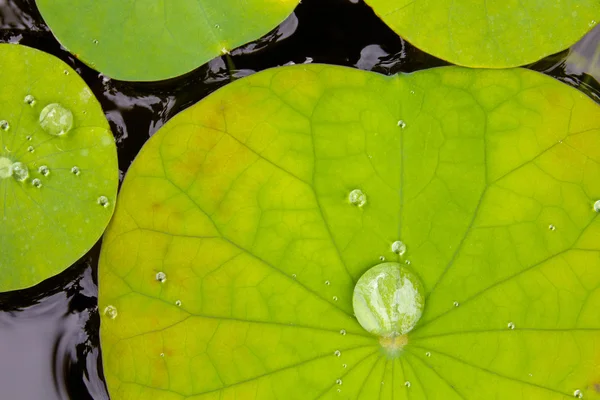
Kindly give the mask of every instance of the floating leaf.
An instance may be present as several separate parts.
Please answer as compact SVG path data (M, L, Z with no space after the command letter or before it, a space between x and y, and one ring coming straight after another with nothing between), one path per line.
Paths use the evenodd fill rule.
M437 57L459 65L474 67L498 68L519 66L537 61L549 55L565 49L573 44L600 21L600 0L581 0L573 1L551 0L491 0L483 1L461 0L435 0L427 1L405 0L365 0L387 25L402 37L421 49Z
M15 290L33 285L65 269L90 249L103 233L113 212L118 182L116 147L102 109L90 90L76 72L55 57L24 46L8 44L0 44L0 140L0 291Z
M153 81L175 77L188 72L216 57L252 40L256 40L283 21L293 10L300 0L147 0L143 1L127 0L35 0L45 21L60 42L80 59L95 69L112 78L131 81Z
M99 275L104 369L112 399L223 399L404 398L474 399L506 397L518 399L562 399L578 390L593 399L599 377L600 344L600 224L593 203L600 198L600 107L574 89L530 70L473 70L449 67L390 77L345 68L311 65L271 69L234 82L174 118L149 140L128 172L116 212L103 245ZM376 264L401 263L419 277L418 292L425 294L423 316L407 335L376 337L366 332L353 316L352 298L357 280Z

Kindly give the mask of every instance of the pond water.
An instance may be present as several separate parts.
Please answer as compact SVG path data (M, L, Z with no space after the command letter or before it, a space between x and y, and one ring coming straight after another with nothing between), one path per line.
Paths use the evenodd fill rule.
M146 140L168 120L176 114L232 80L272 67L293 63L324 63L342 65L389 74L408 72L449 64L418 50L401 39L381 22L361 0L303 0L294 13L276 29L261 39L232 51L231 55L218 58L182 77L156 83L130 83L111 80L85 66L62 48L45 25L32 0L0 0L0 42L20 43L51 53L69 64L83 77L101 103L117 141L121 178ZM103 380L98 333L100 320L97 305L97 265L99 249L98 243L88 254L63 273L27 290L0 294L0 398L14 400L109 399ZM533 64L529 68L543 72L579 89L600 104L600 25L570 49Z

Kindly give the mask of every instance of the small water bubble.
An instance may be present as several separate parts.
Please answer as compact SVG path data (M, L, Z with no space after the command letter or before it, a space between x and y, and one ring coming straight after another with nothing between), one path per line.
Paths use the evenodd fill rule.
M460 305L458 301L454 301L453 303L454 307L459 307L459 305Z
M404 384L404 387L405 385L408 389L411 385L410 381L406 381Z
M583 394L581 390L577 389L578 390L575 390L573 394L574 396L575 397L580 399L583 398Z
M166 282L166 280L167 278L165 273L163 272L157 272L155 278L158 282L162 283Z
M428 357L431 357L431 352L427 351L429 352L427 352L424 354Z
M107 208L110 204L110 203L107 197L105 196L99 196L97 200L97 204L98 204L103 207Z
M111 319L115 319L117 317L118 313L117 308L111 305L108 305L104 310L104 315L105 315Z
M337 385L342 385L343 383L341 379L337 379L336 382Z
M41 188L42 186L41 180L37 178L36 178L32 180L32 185L37 188Z
M34 153L35 152L35 148L32 146L28 146L27 151L31 153Z
M48 176L50 172L49 168L45 165L43 165L39 167L38 172L44 176Z
M4 120L1 120L0 123L0 129L5 130L3 131L8 131L10 129L10 125L8 121Z
M343 363L345 364L342 364L343 369L344 368L347 368L347 364Z
M330 286L330 284L331 284L329 280L326 280L324 283L325 285Z
M397 123L397 126L403 129L407 126L406 125L405 121L401 120L400 119Z
M26 97L25 95L24 102L27 104L33 107L36 103L36 101L35 97L31 95L27 95Z
M175 303L176 306L180 307L182 304L183 303L179 300L178 299Z
M367 200L366 195L359 189L353 189L349 194L348 198L350 203L355 206L362 207L366 204Z
M19 162L15 162L12 166L11 168L13 177L18 181L22 182L26 180L29 176L29 172L27 166Z
M406 250L407 249L405 244L401 241L396 241L394 242L393 242L391 247L393 252L401 256L402 256L405 254Z
M549 225L549 230L551 231L555 231L556 229L556 227L552 224Z
M600 200L598 200L594 203L593 208L595 212L600 212Z
M508 328L512 330L516 329L515 328L515 324L513 322L509 322L507 325Z
M342 329L341 331L340 329L340 334L344 336L346 335L346 330Z
M336 357L340 357L341 356L341 352L338 350L337 349L334 353L334 354Z
M57 103L51 103L42 110L39 117L39 122L42 129L51 135L57 136L61 136L69 132L73 126L73 115L70 110Z
M73 166L71 169L71 173L77 176L81 175L80 174L80 170L77 166Z
M337 296L333 296L333 301L338 301L338 297Z

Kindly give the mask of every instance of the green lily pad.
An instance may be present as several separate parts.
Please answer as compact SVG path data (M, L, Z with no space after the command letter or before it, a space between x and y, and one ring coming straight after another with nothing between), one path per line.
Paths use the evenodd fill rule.
M405 0L365 0L388 26L401 36L419 48L435 56L455 64L472 67L501 68L518 66L534 62L571 46L600 21L600 0L581 0L573 1L551 0L491 0L483 1L461 0L433 0L427 1Z
M100 105L82 79L62 61L46 53L20 45L0 44L0 141L0 292L28 287L64 270L89 250L101 236L113 213L118 182L118 174L116 148L113 137Z
M282 22L293 10L300 0L147 0L140 2L133 0L35 0L45 21L62 44L84 62L93 68L114 79L132 81L155 81L174 77L187 73L214 58L250 41L258 39Z
M581 93L541 74L526 70L472 70L448 67L391 77L334 66L304 65L268 70L234 82L172 119L148 141L129 171L103 245L99 272L102 349L105 375L113 399L390 399L485 399L489 398L560 399L582 392L588 399L596 396L600 368L600 221L593 205L600 196L600 108ZM424 310L419 322L405 335L372 336L356 321L352 304L355 285L364 272L381 263L399 278L398 262L414 274L412 295ZM372 272L363 279L362 290L373 277ZM409 315L399 309L398 322Z

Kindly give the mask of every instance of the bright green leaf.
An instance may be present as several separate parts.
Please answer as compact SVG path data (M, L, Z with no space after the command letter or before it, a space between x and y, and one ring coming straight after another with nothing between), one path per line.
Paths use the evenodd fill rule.
M592 204L600 197L600 108L581 93L541 74L526 70L473 70L449 67L390 77L345 68L310 65L268 70L230 84L172 119L148 142L129 171L102 251L99 280L104 369L112 399L409 399L562 399L580 390L593 399L600 373L600 222ZM383 260L404 262L421 278L426 295L424 313L416 327L405 336L379 339L364 331L353 316L352 299L355 282L366 271ZM389 347L403 347L397 358L387 356ZM395 244L400 238L407 248L405 253Z
M486 0L480 1L464 0L365 0L390 28L419 48L435 56L453 63L466 66L495 68L512 67L534 62L567 48L573 44L600 21L600 0Z
M283 21L293 10L300 0L143 0L35 0L45 21L60 42L80 59L95 69L115 79L133 81L153 81L175 77L188 72L216 57L250 41L258 39Z
M0 44L0 138L0 291L15 290L33 285L65 269L90 249L103 233L113 212L118 182L117 154L114 140L100 105L79 75L60 60L43 52L19 45Z

